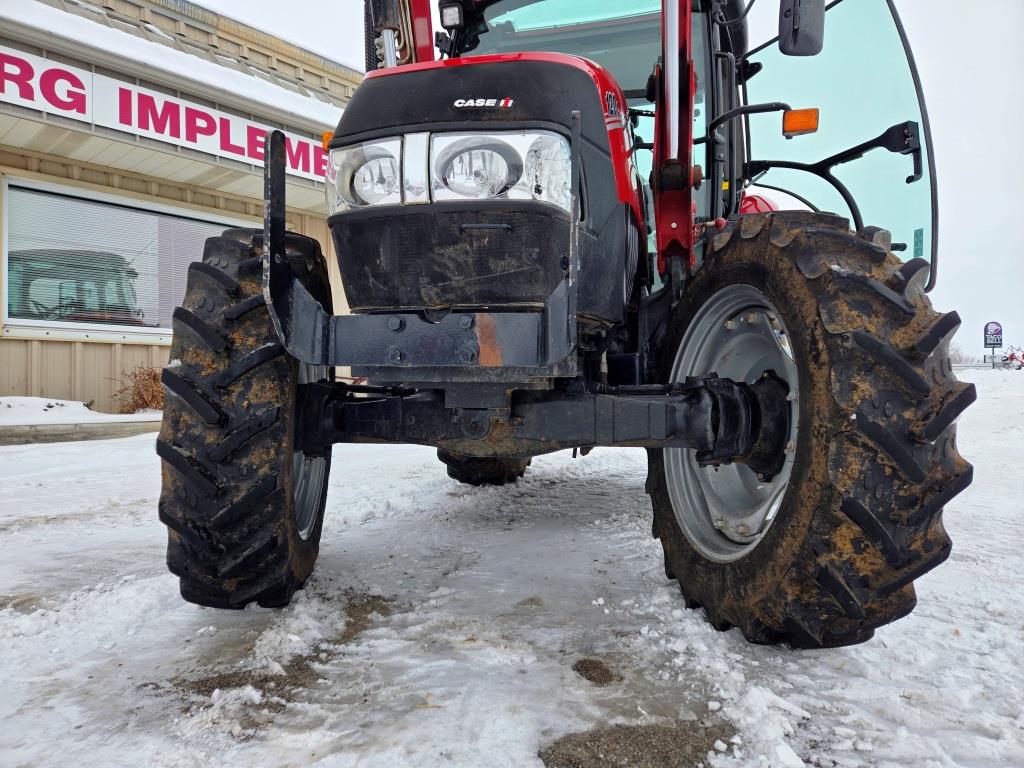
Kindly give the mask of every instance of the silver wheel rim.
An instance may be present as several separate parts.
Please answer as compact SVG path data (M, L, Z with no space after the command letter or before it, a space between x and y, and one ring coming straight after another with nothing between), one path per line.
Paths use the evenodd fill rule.
M770 371L788 384L792 401L790 430L783 469L771 479L763 481L743 463L700 468L691 449L664 449L664 464L669 497L677 523L691 545L707 559L717 562L732 562L748 554L764 537L780 508L792 473L798 424L798 375L788 332L777 309L759 289L749 284L735 284L719 290L701 308L689 326L678 349L671 372L672 382L710 373L751 384Z
M315 528L324 492L324 480L327 469L327 459L322 457L308 457L302 451L294 450L293 455L292 477L293 483L293 498L295 522L300 537L307 541ZM326 377L326 368L299 363L298 384L312 383Z

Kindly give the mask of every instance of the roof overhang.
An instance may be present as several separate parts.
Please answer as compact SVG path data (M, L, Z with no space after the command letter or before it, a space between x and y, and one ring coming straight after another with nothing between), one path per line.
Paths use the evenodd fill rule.
M132 136L93 125L77 123L6 104L0 104L0 146L43 156L54 156L84 164L136 174L151 179L208 191L260 200L263 196L262 167L212 156L137 136ZM287 180L288 207L323 215L325 206L323 183L291 176Z
M267 131L277 127L259 115L242 115L181 92L164 92L140 85L132 78L121 78L96 71L94 65L77 66L1 44L7 76L0 91L0 145L136 174L150 178L243 197L262 199L263 140ZM320 134L288 132L288 198L291 207L323 213L323 187L326 159Z

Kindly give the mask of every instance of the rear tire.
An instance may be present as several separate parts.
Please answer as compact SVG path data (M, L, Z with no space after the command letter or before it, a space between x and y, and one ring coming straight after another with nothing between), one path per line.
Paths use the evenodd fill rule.
M648 486L654 510L654 533L663 543L667 575L677 578L689 608L703 607L716 629L739 628L750 641L814 648L843 646L868 640L876 628L910 613L916 602L913 580L945 561L952 547L942 523L942 507L971 482L973 468L957 453L954 420L975 398L974 386L954 379L947 344L959 325L957 313L937 314L923 291L929 264L919 258L904 264L886 249L887 238L875 229L854 236L845 220L822 214L781 213L746 216L714 238L706 262L690 282L658 348L661 380L711 371L672 371L687 329L698 322L700 310L729 287L754 286L770 301L787 331L800 394L793 404L798 429L788 479L776 513L747 543L716 541L705 526L701 539L692 534L705 506L673 504L685 495L670 487L669 451L650 450ZM729 528L727 517L712 522L711 529Z
M530 458L522 459L505 459L464 456L439 449L437 453L439 460L446 464L448 476L462 483L476 486L489 485L503 485L515 482L522 478L531 462Z
M162 487L158 516L168 528L167 567L179 577L181 594L187 601L212 607L240 608L253 601L268 607L285 606L311 573L318 553L331 457L306 457L293 451L296 389L300 382L326 377L327 370L304 367L287 355L275 331L262 294L261 232L237 228L207 241L202 262L190 265L184 304L175 311L170 363L164 370L165 408L157 450L162 459ZM289 263L304 285L330 312L331 296L325 263L315 240L289 233L286 239Z

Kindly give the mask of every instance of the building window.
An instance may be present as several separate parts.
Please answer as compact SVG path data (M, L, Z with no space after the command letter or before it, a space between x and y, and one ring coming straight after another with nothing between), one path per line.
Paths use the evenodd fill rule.
M80 324L114 326L120 329L170 329L172 312L184 296L188 264L201 258L205 239L219 234L229 225L49 192L10 186L7 191L7 258L6 315L9 322L60 324L65 328Z

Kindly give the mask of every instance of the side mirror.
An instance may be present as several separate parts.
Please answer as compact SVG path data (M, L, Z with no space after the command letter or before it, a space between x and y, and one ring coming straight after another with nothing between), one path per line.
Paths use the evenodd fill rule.
M825 0L780 0L779 31L779 46L782 53L788 56L814 56L821 52L823 47L825 16Z

